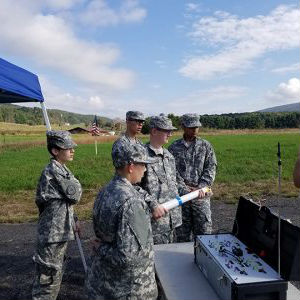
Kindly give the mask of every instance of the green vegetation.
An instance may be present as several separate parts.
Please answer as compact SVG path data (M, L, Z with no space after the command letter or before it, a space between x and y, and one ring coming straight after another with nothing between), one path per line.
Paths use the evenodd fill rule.
M281 143L282 150L283 172L282 176L283 180L291 180L291 174L297 151L297 147L299 136L296 134L277 135L263 134L253 134L251 135L242 135L202 136L213 144L218 161L218 173L216 178L216 182L223 183L229 183L231 182L242 183L250 181L276 179L277 175L277 141ZM0 158L1 179L0 186L0 191L12 191L14 190L35 189L38 178L42 169L49 159L49 154L44 146L37 146L24 149L18 147L2 151ZM68 165L79 179L85 188L92 188L99 187L106 183L111 177L114 172L110 154L112 143L98 143L98 156L95 155L95 148L94 144L82 144L77 147L74 161ZM178 137L172 137L170 142Z
M252 129L275 128L297 128L300 124L300 112L254 112L252 113L237 113L214 115L202 115L200 117L203 127L219 129ZM0 122L4 122L33 125L44 125L42 110L37 107L33 108L25 107L9 104L0 104ZM52 109L47 109L49 117L52 124L64 125L66 123L73 124L84 124L84 126L88 126L94 119L94 115L85 115L58 110ZM108 129L113 127L114 125L112 120L104 117L99 117L99 127ZM171 118L174 126L180 129L180 117L170 113L167 117ZM149 134L149 118L147 118L143 128L143 134Z
M44 123L43 114L41 108L37 107L32 108L26 107L10 104L0 104L0 122L5 122L22 124L35 125L43 125ZM71 125L82 123L88 126L94 119L94 115L84 115L60 110L52 109L47 109L48 115L50 120L52 124L58 124L62 125L66 123L73 124ZM104 117L99 117L99 123L100 127L112 127L112 120L108 118Z
M200 120L204 128L223 129L255 129L272 128L276 129L283 128L296 128L300 126L300 112L255 112L251 113L235 113L215 115L201 115ZM168 114L168 117L172 120L172 124L179 129L181 126L180 121L180 117L173 114ZM149 133L149 118L147 118L143 127L142 131L145 135Z
M277 178L277 172L278 168L277 161L277 143L280 142L282 150L282 163L283 161L282 176L283 180L291 180L292 171L295 160L299 142L299 135L297 134L280 135L260 134L251 134L253 135L215 136L208 137L209 140L213 145L216 150L216 155L218 159L218 174L216 180L223 183L237 182L242 183L250 181L274 179Z
M260 198L277 193L278 168L277 163L277 143L281 142L282 152L282 192L284 196L297 196L299 192L292 184L292 172L299 145L299 134L293 132L277 133L237 134L233 131L231 135L227 134L219 134L203 135L203 137L211 142L215 148L218 162L218 170L215 184L213 188L215 198L227 201L235 201L241 194ZM37 211L34 204L34 195L37 182L42 170L49 160L49 155L44 145L38 145L26 147L22 144L17 144L12 147L0 147L0 168L1 172L0 191L0 202L2 207L0 215L0 222L17 222L37 219ZM99 189L108 182L114 173L110 154L112 141L98 141L98 155L95 157L95 147L91 139L89 144L80 144L76 150L74 162L68 165L83 185L83 198L77 209L79 216L89 218L94 198ZM174 135L170 142L179 137ZM39 138L44 140L44 135ZM146 136L143 141L148 141ZM79 137L75 136L76 142Z
M0 187L0 191L9 192L20 190L32 190L36 188L36 185L41 172L44 167L48 162L50 157L45 146L37 146L24 149L17 147L2 152L0 158L1 178ZM101 144L98 144L98 155L95 157L95 147L93 144L81 145L76 149L75 158L68 166L80 181L84 188L95 188L104 185L111 177L113 173L113 167L110 154L111 148L111 143L105 143Z
M205 115L201 116L201 121L203 126L206 127L220 129L249 129L272 128L294 128L299 127L300 123L300 112L255 112L253 113L241 113L214 115Z

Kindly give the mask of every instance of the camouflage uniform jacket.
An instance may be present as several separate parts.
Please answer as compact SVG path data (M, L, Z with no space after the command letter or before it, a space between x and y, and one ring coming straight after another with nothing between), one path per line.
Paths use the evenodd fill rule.
M79 201L82 193L81 185L66 166L62 165L54 159L51 159L51 161L42 172L38 185L36 193L36 204L39 209L38 234L38 241L41 243L49 243L66 241L74 239L74 235L72 227L73 217L73 205Z
M112 152L114 152L116 148L121 147L122 147L135 143L142 145L144 144L137 138L131 139L126 133L122 133L118 139L114 142L112 148Z
M215 178L216 170L217 163L215 154L213 149L210 143L205 140L200 138L196 138L191 144L187 145L183 138L173 142L170 146L169 150L175 158L176 163L177 175L184 179L185 184L195 187L213 186L212 185Z
M93 260L90 272L88 276L89 285L92 289L100 292L105 299L147 299L156 299L157 295L157 289L155 279L153 242L149 211L143 197L128 180L116 174L110 182L98 195L94 203L93 216L93 220L95 235L102 241Z
M148 156L157 158L157 162L146 166L146 171L143 178L141 183L141 187L160 204L166 202L175 198L178 194L178 186L176 180L176 169L175 160L173 156L167 149L163 149L163 154L156 154L154 150L150 148L150 144L146 144L145 146L148 152ZM181 225L182 221L181 212L181 207L173 209L163 217L157 220L152 219L152 225L153 235L167 232ZM151 207L151 203L147 204ZM149 196L148 201L151 199Z
M118 151L118 148L127 147L133 144L133 140L128 137L124 132L123 134L121 134L120 138L115 141L112 147L112 155ZM151 211L152 211L156 208L155 207L159 205L155 198L151 197L147 192L140 187L140 185L134 184L134 188L139 191L142 195L142 196L147 203ZM144 148L144 145L139 139L135 138L135 143L142 145Z

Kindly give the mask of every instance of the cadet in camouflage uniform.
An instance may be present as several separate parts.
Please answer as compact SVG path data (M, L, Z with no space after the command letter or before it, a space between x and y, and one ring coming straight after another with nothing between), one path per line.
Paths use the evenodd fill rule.
M190 191L207 186L212 186L215 178L217 162L214 151L211 145L208 141L197 137L198 130L201 125L198 114L186 114L181 117L181 122L184 132L183 138L175 141L169 148L169 150L175 158L176 162L177 174L179 177L184 179L185 184L190 190ZM196 199L184 204L182 208L182 213L183 225L179 228L176 231L178 241L183 242L191 241L191 232L195 235L211 233L212 225L210 203L210 198L205 197L204 199ZM201 198L205 196L204 193L199 195Z
M176 180L176 169L175 160L172 154L168 150L163 148L162 146L167 143L172 131L176 129L172 124L171 120L161 114L160 116L151 117L149 125L150 127L150 143L146 144L145 146L150 157L156 158L156 162L150 165L147 165L147 170L142 180L141 187L150 194L154 200L149 203L149 197L148 200L149 207L155 207L178 196L178 190ZM162 218L156 219L152 219L152 227L154 244L162 244L174 242L174 238L175 228L181 225L182 221L181 212L181 207L178 207L165 214ZM178 181L178 185L180 194L188 193L188 191L182 190L182 184L186 188L183 182Z
M148 207L141 193L137 191L134 185L140 181L145 171L145 164L151 163L153 159L149 158L144 147L137 144L118 148L118 151L114 152L113 159L113 163L116 169L116 174L109 184L100 191L95 201L93 211L93 222L95 234L100 243L92 260L92 264L88 272L86 283L86 287L89 300L97 299L105 299L109 300L116 299L133 300L146 299L153 300L157 298L157 288L155 280L153 242L149 211Z
M62 277L62 267L67 246L67 242L74 239L73 224L73 205L77 203L80 199L82 192L81 186L79 182L65 165L66 162L73 160L74 148L76 145L72 140L69 132L65 131L47 131L47 144L48 150L52 156L50 163L46 166L42 173L37 187L36 198L36 204L39 210L37 245L35 253L33 257L36 269L32 292L32 296L34 300L40 299L49 300L56 299L59 291Z
M145 120L144 113L137 111L128 111L126 114L126 118L127 128L125 133L121 135L121 137L115 141L112 147L112 158L118 155L123 147L127 147L135 144L144 145L139 139L137 139L136 135L141 132L142 127ZM157 203L157 201L141 188L135 184L135 188L139 190L140 193L142 193L145 200L149 206L151 210L153 218L157 219L163 216L167 212L162 206ZM95 241L97 244L97 239Z
M136 137L137 134L141 132L142 127L145 120L144 114L142 112L136 111L128 111L126 114L126 132L122 134L121 135L114 143L112 147L112 156L115 151L118 151L118 148L129 144L141 144L142 146L142 142Z

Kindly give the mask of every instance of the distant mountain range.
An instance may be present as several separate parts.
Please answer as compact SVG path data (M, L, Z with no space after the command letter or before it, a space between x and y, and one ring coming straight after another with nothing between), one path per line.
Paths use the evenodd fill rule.
M41 108L37 107L33 108L10 104L0 104L0 122L5 122L22 124L35 125L40 125L44 124L43 114ZM69 112L61 110L53 109L46 109L51 123L54 124L64 124L69 123L70 125L83 123L87 126L91 124L94 119L94 115L86 115ZM113 121L110 119L105 117L101 117L97 116L100 127L109 127Z
M0 104L0 122L5 122L21 124L36 125L40 125L44 124L43 114L41 108L37 107L33 108L10 104ZM86 115L75 113L54 109L47 109L48 115L51 123L56 124L63 125L67 123L71 125L83 123L87 126L91 125L94 119L94 115ZM276 113L285 112L289 113L292 112L296 112L300 113L300 102L268 108L251 113L247 114L254 114L258 112L272 112ZM100 128L107 127L111 127L112 123L117 121L105 117L97 116L99 123ZM236 117L242 114L228 114L231 115L236 115ZM207 126L209 127L213 124L209 124ZM224 116L227 114L223 114L220 116Z
M277 106L257 111L258 112L300 112L300 102L296 103L294 103L285 105Z

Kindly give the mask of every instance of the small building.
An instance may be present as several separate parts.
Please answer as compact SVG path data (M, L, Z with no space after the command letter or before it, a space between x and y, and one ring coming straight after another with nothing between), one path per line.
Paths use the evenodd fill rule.
M88 134L91 132L88 130L80 127L76 127L68 130L71 134Z

